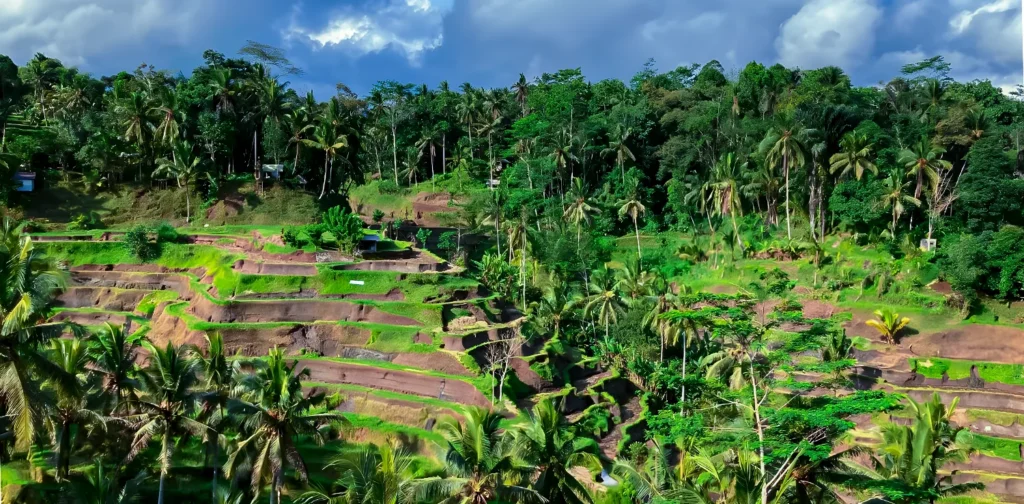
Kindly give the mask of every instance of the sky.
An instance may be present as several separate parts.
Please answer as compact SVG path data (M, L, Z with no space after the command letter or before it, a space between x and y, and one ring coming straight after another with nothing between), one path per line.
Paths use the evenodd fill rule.
M20 66L38 51L99 77L144 64L186 74L202 62L202 52L210 48L234 57L248 39L280 47L304 75L283 77L298 91L312 90L323 100L340 82L363 94L379 79L435 85L446 79L454 87L463 82L486 87L509 86L522 72L530 79L559 69L580 67L589 80L616 78L627 80L651 57L663 72L681 65L719 60L727 70L737 71L751 60L807 69L828 65L842 66L858 85L873 85L895 76L902 65L940 54L953 66L953 76L961 80L988 79L1007 90L1022 82L1021 0L0 0L0 54L7 54Z

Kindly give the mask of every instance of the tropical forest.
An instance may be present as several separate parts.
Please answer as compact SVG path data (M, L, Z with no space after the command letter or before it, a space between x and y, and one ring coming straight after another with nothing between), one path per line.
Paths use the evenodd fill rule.
M41 53L26 61L0 59L0 503L60 504L191 503L232 504L640 504L981 503L1024 502L1024 97L982 80L958 81L941 55L910 64L884 82L858 87L841 67L795 68L754 62L729 70L717 61L665 69L649 60L628 79L591 80L578 68L538 74L492 88L470 83L380 81L361 94L342 83L323 97L289 84L302 73L278 48L251 41L234 54L206 50L198 67L186 72L143 65L112 75L92 75Z

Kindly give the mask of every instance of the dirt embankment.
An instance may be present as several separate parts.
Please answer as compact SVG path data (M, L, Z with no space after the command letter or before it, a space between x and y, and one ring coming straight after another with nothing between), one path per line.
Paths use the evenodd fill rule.
M905 338L901 343L914 354L924 357L933 357L1013 364L1024 364L1024 330L1002 326L969 325L942 332L916 335Z
M415 368L437 371L447 374L462 376L474 376L457 358L449 354L441 352L428 353L430 354L410 353L396 354L392 360L393 363Z
M475 406L487 407L491 404L478 389L465 382L421 374L325 360L300 360L298 369L308 369L310 373L310 380L316 382L348 384L415 395Z
M376 417L388 422L428 429L430 429L437 420L444 417L451 417L462 420L462 415L451 409L435 407L412 401L378 397L369 392L343 391L344 400L338 409L344 412Z
M316 298L323 299L354 300L397 301L406 301L404 293L399 288L394 288L385 294L320 294L316 289L301 289L297 292L281 293L248 293L236 294L233 299L238 300L260 300L279 299L283 297L298 299L312 299Z
M228 302L224 304L215 303L204 296L196 296L188 311L203 321L215 323L234 323L279 322L283 321L296 322L335 321L366 322L402 326L419 326L417 320L388 313L370 305L337 301L296 300L286 301L260 301Z
M370 338L370 331L356 327L327 324L315 324L263 329L230 329L218 331L221 335L227 348L233 353L238 353L245 356L265 356L269 350L275 348L285 349L289 354L298 354L304 351L331 357L341 356L348 347L365 345Z
M51 320L56 321L66 321L82 325L91 326L101 325L108 322L117 326L122 326L127 322L127 317L123 314L104 312L86 312L64 311L53 316Z
M260 262L249 260L238 260L233 265L233 269L241 273L255 275L288 276L316 276L319 272L314 264Z
M187 278L177 273L156 271L151 272L122 271L111 269L99 269L107 266L84 266L80 268L74 268L71 272L71 279L72 285L76 286L97 288L101 287L123 289L150 290L173 290L186 299L191 297L191 291Z
M68 308L97 308L105 310L130 312L135 310L141 300L152 291L148 290L128 290L105 287L70 287L61 293L56 300L56 306Z

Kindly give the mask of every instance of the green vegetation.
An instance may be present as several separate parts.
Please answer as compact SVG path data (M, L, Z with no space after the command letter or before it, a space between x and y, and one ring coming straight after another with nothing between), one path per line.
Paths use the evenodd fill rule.
M972 367L977 369L978 377L988 382L994 382L1015 385L1024 385L1024 366L1017 364L1006 364L945 359L931 357L927 358L909 358L911 368L917 372L929 378L941 379L945 375L954 380L970 378Z

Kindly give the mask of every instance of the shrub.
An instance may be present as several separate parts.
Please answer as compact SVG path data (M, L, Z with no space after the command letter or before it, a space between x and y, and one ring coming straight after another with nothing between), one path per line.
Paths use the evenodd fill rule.
M340 249L349 252L354 251L363 236L363 222L359 217L350 211L347 207L335 206L324 213L322 220L323 224L333 237Z
M400 188L398 184L391 180L381 180L378 185L378 190L380 194L389 195L395 195L400 192Z
M164 222L157 226L155 231L157 243L176 243L183 238L171 224Z
M67 225L67 229L71 231L82 230L103 229L104 225L99 216L96 212L90 212L86 214L79 214L73 218L71 222Z
M144 261L155 259L159 256L159 249L157 244L150 240L149 235L150 230L146 226L139 225L126 232L122 240L124 246L128 252L138 259Z
M372 215L372 219L375 223L379 224L384 218L385 217L385 213L381 210L379 209L375 209Z

